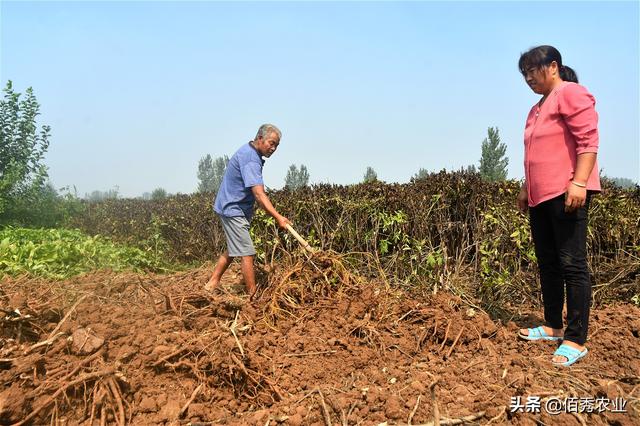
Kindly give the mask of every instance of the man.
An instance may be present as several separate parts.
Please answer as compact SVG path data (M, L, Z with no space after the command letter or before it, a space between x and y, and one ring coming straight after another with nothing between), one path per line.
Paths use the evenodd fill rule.
M208 291L212 291L219 286L221 278L228 267L233 257L241 257L241 268L247 292L251 298L256 293L255 275L253 266L255 251L249 232L250 223L253 213L255 200L267 213L273 217L281 228L285 228L287 224L292 223L286 218L278 213L265 193L262 172L264 161L262 157L270 158L279 145L281 133L278 128L270 124L263 124L259 129L254 140L238 149L229 161L214 203L214 210L221 220L226 237L227 249L219 258L212 276L204 288Z

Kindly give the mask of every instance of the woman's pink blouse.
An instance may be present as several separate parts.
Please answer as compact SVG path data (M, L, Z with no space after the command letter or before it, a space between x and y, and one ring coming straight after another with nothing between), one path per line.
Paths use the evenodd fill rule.
M599 141L597 122L598 116L595 110L595 99L584 87L576 83L563 82L550 93L542 106L534 105L527 118L524 137L525 149L524 164L529 206L533 207L541 203L564 193L573 178L578 155L591 152L597 153ZM586 184L588 190L601 191L597 161Z

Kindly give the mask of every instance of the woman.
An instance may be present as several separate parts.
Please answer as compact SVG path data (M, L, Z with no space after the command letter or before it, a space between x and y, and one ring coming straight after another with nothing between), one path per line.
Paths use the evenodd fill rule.
M561 54L553 46L538 46L521 55L518 66L529 87L542 97L532 108L526 120L525 135L525 180L517 200L518 208L524 213L529 209L531 230L538 262L544 308L545 324L535 328L519 330L519 337L528 340L551 340L562 341L551 360L554 365L568 366L587 355L586 343L591 299L591 286L586 257L587 215L591 194L601 190L596 159L598 146L597 114L594 108L596 99L578 81L576 73L562 62ZM567 325L563 333L563 311L565 292L567 304Z

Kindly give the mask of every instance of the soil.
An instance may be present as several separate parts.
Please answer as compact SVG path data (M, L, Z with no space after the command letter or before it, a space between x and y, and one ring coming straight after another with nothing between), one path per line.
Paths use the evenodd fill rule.
M0 408L0 424L123 424L330 425L426 424L438 417L442 423L469 416L467 424L597 424L640 425L640 308L629 304L617 304L592 310L588 356L568 369L550 365L554 342L525 342L515 338L518 328L540 324L539 310L511 307L512 321L493 321L486 312L444 291L434 295L409 294L373 280L344 292L325 293L313 300L282 301L272 297L266 288L254 302L243 296L239 270L234 265L224 277L222 290L213 295L202 290L212 269L208 267L167 275L97 272L58 282L29 278L5 278L0 283ZM625 412L545 413L544 402L553 398L601 398L626 400ZM539 396L543 402L541 412L511 412L511 397Z

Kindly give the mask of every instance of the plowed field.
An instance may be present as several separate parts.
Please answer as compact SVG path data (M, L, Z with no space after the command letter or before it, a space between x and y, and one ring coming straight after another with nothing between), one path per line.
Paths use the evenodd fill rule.
M514 308L512 321L493 321L485 312L444 291L434 295L410 295L375 280L362 280L343 291L327 289L289 300L292 296L267 287L254 302L243 297L237 268L226 273L222 292L212 295L202 291L211 269L204 268L168 275L98 272L59 282L28 278L4 278L0 288L0 391L0 424L136 425L159 424L335 425L426 424L438 419L441 424L580 424L640 425L640 308L621 303L592 311L588 356L570 368L553 367L550 363L554 343L528 343L514 338L518 327L539 324L540 311ZM581 406L582 413L545 413L545 401L587 398L627 402L622 413L600 407ZM541 413L511 412L511 398L521 396L523 405L529 396L541 397Z

